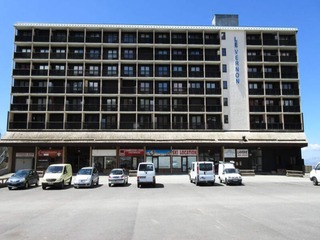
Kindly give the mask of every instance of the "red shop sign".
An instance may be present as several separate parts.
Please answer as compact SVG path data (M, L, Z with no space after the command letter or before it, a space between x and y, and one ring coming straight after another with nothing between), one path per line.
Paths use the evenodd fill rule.
M144 156L144 149L120 149L119 152L119 156L124 156L128 157L133 156Z

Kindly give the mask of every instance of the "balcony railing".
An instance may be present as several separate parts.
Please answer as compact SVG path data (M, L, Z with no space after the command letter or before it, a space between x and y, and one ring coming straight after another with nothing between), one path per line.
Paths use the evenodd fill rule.
M264 130L266 129L266 123L250 123L250 129L256 129L259 130L257 129Z
M14 93L28 93L29 91L29 87L14 86L13 86L11 90L13 94Z
M268 123L267 126L269 130L282 130L283 128L283 124L281 123Z
M26 104L17 103L13 103L12 105L11 103L10 110L13 111L27 111L28 109L28 105Z
M14 56L15 59L22 58L26 59L27 58L31 58L31 52L16 52L15 51Z
M22 76L30 75L30 69L14 69L13 71L13 75L19 76L24 75Z
M54 104L48 104L48 111L64 111L64 104L56 104L52 103Z
M299 95L299 89L297 88L293 88L295 89L282 89L282 94L285 95Z
M300 106L298 105L294 105L296 106L283 106L283 111L286 112L300 112Z
M249 89L249 95L264 95L264 89L263 88L260 88L256 89Z
M27 122L25 121L12 121L14 122L9 122L9 129L20 129L24 130L27 129Z
M63 122L57 122L53 121L51 122L47 122L47 129L63 129L64 125Z

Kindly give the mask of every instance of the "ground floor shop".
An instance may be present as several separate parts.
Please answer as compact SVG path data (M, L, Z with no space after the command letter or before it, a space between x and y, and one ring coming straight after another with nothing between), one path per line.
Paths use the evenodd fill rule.
M276 173L286 169L303 170L304 162L301 156L301 148L307 146L306 138L303 132L296 133L258 132L107 132L7 132L1 140L0 145L8 148L8 162L6 166L8 171L12 172L22 168L33 168L39 171L44 171L50 164L59 163L71 163L74 172L85 166L96 166L101 174L108 174L112 168L123 168L135 171L139 163L146 161L154 163L158 174L187 174L193 161L210 161L214 162L216 169L220 161L234 161L237 168L242 169L252 169L257 173Z
M112 168L124 168L130 170L136 170L139 163L145 161L154 163L158 174L187 174L192 162L199 161L210 161L214 162L216 169L220 161L234 161L237 168L242 169L254 169L256 173L271 172L277 173L284 169L288 169L303 170L304 162L301 156L301 152L300 148L290 147L248 147L246 148L221 146L217 147L201 146L195 145L188 148L176 148L172 146L161 148L150 147L146 145L137 148L124 148L120 146L111 147L80 146L76 147L64 146L51 147L47 146L17 147L12 147L10 153L11 171L15 171L23 168L33 168L39 171L44 171L50 164L59 163L69 163L73 166L73 171L76 172L82 167L95 165L101 174L108 174Z

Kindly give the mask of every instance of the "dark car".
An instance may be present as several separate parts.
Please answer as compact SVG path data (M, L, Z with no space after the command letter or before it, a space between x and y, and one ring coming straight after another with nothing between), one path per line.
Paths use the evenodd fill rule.
M27 188L31 185L39 186L39 177L36 171L35 171L31 169L22 169L20 170L19 170L10 177L7 182L7 186L9 190L13 189L14 188Z

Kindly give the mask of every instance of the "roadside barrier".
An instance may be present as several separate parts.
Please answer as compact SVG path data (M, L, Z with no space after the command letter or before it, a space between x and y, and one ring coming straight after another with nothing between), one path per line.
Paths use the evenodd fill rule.
M304 175L303 171L293 170L286 170L286 176L289 177L303 177Z
M255 170L253 169L240 169L240 174L243 176L255 176Z

